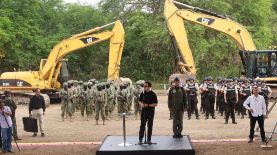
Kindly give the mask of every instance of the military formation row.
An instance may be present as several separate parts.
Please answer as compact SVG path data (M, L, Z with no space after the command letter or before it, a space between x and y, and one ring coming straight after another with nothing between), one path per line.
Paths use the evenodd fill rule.
M188 78L184 84L180 84L181 88L187 97L187 105L188 119L191 119L191 115L193 112L196 116L196 119L199 119L199 114L197 106L198 101L197 97L199 93L201 96L201 104L200 109L205 116L205 119L209 119L209 115L215 120L215 109L222 117L224 114L225 120L225 124L228 124L229 115L232 119L232 123L236 124L235 117L236 112L243 119L246 114L246 110L243 104L248 97L252 95L253 88L257 87L259 90L259 94L263 96L265 100L266 105L266 109L268 112L268 101L271 96L272 92L270 88L264 81L248 79L240 79L236 78L230 79L218 78L216 83L214 82L212 77L206 77L200 85L199 87L197 83L195 83L193 78ZM177 91L176 89L176 84L178 84L178 78L171 83L171 87L168 92L169 97L173 99Z
M92 117L92 114L95 113L95 118L97 126L100 114L103 121L103 125L105 124L105 120L109 119L112 115L117 105L117 111L120 117L122 113L127 113L131 111L132 104L134 107L134 112L137 118L141 110L139 104L138 100L139 96L143 90L144 81L142 80L137 81L133 86L130 80L122 81L117 85L114 80L109 80L106 82L99 82L95 79L92 79L87 82L84 82L75 80L71 80L67 82L63 83L63 87L60 92L60 96L62 100L61 107L62 115L61 113L62 121L64 121L65 116L69 116L71 122L76 111L81 111L81 115L84 119L86 113L87 120Z

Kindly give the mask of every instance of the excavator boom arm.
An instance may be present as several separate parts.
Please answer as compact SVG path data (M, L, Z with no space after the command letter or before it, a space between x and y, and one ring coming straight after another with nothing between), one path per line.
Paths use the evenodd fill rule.
M93 45L106 40L110 39L109 61L108 74L108 78L111 79L115 79L119 78L119 67L123 50L124 42L124 36L125 34L123 26L121 22L117 21L115 22L101 27L97 27L88 31L75 35L70 38L66 39L59 43L53 48L48 57L47 61L44 66L40 69L41 73L43 79L51 81L55 69L65 56L80 49ZM92 34L97 31L98 31L107 26L112 25L110 24L114 24L114 27L112 31L106 31L95 34Z

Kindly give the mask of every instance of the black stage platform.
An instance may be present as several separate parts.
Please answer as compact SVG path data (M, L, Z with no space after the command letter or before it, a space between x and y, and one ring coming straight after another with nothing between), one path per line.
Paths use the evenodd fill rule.
M184 136L183 138L179 138L175 139L171 136L152 136L152 143L157 143L149 145L148 144L138 145L138 136L127 136L126 138L126 142L132 145L128 146L120 146L118 145L123 143L123 137L121 136L107 136L100 147L98 151L96 151L96 155L171 155L194 155L195 151L190 140L189 136Z

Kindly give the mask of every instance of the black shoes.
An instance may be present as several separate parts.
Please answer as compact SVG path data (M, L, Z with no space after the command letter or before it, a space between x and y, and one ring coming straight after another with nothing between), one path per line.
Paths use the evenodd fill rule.
M182 138L184 136L180 133L179 134L175 134L174 133L173 138Z
M45 134L43 133L41 133L41 137L45 137Z
M15 153L11 150L6 151L9 153Z
M37 137L37 133L34 133L32 137Z
M139 139L138 145L142 145L143 144L141 139L140 141Z
M247 142L249 143L253 143L253 139L251 139Z
M175 135L174 133L173 138L177 138L178 137L176 133Z
M215 116L212 116L212 119L216 119Z
M231 123L236 124L238 123L234 121L234 122Z

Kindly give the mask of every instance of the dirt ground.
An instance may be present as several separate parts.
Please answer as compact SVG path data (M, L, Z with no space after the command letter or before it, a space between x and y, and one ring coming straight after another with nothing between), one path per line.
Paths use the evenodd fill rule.
M122 135L122 120L116 120L117 116L115 113L113 118L105 123L107 125L95 125L95 122L93 118L88 121L85 120L80 117L80 113L76 113L74 120L71 122L68 120L61 122L60 113L61 115L60 105L52 105L47 108L45 118L45 131L46 137L31 137L33 133L26 133L23 129L22 117L28 116L28 109L26 105L19 105L16 115L19 135L23 140L19 141L21 143L36 143L59 142L100 142L108 135ZM247 139L249 132L249 118L242 119L238 116L235 117L238 124L224 124L224 118L217 114L215 120L211 119L207 120L204 119L204 115L200 114L200 120L196 120L194 115L191 120L187 120L187 113L185 113L184 122L184 129L183 134L190 135L192 140L210 140L233 139ZM277 148L276 142L274 145L275 149L265 152L259 148L260 142L256 141L255 143L250 145L245 142L229 142L207 143L193 143L197 154L221 154L222 151L228 151L224 154L232 153L247 154L251 152L255 154L263 153L270 154L277 153L276 146ZM41 151L43 154L93 154L98 146L96 145L67 145L63 146L22 146L22 154L36 154ZM158 96L159 103L155 114L153 135L172 135L172 121L168 120L169 114L167 107L167 96ZM140 124L140 120L135 120L133 115L128 117L126 124L127 130L127 135L138 135L138 129ZM265 122L265 131L271 131L276 121L277 115L277 107L275 107L270 114L268 119Z

